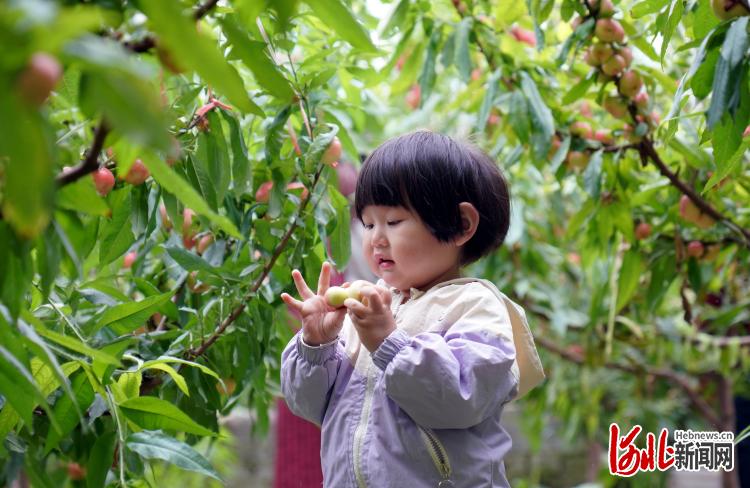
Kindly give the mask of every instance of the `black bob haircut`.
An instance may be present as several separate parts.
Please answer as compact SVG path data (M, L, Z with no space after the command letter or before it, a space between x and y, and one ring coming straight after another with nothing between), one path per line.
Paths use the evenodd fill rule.
M356 184L355 207L357 216L361 221L363 210L369 205L402 206L418 214L424 224L439 241L446 243L461 235L462 231L459 203L470 202L478 211L479 221L475 235L462 247L461 265L469 264L497 249L503 242L507 234L510 221L510 193L506 180L492 159L473 145L456 141L447 136L429 131L417 131L388 140L375 149L364 161Z

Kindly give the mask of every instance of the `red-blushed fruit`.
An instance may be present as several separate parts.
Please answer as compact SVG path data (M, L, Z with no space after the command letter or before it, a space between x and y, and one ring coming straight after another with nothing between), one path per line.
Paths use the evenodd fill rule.
M602 64L601 68L603 73L609 76L616 76L622 72L625 69L626 65L624 58L618 54L615 54Z
M142 184L147 180L150 175L149 171L140 159L136 159L131 166L128 172L124 178L124 181L133 185L138 185Z
M750 15L750 13L738 0L711 0L712 8L716 16L722 20L727 20L741 16Z
M569 168L574 169L581 169L585 168L588 164L590 159L590 155L586 152L582 151L570 151L567 156L566 160Z
M593 67L599 66L601 63L595 57L591 48L590 48L584 52L584 61L589 65Z
M302 190L301 195L300 194L301 199L305 199L309 196L309 192L303 183L299 182L292 182L288 184L287 185L286 189L289 191L299 190L301 189Z
M595 131L592 138L598 141L605 145L610 145L614 144L614 138L609 130L605 129L600 129Z
M596 15L597 18L604 17L611 17L614 13L614 6L611 0L601 0L601 2L598 0L589 0L588 4Z
M632 99L641 91L643 84L641 77L636 71L630 70L624 72L619 80L618 85L620 92L625 96Z
M580 108L580 112L582 116L589 118L593 118L593 112L590 105L588 101L584 100L581 104Z
M474 68L471 73L470 77L472 81L477 81L481 79L482 74L482 70L479 68Z
M260 185L260 186L256 192L255 197L256 201L262 203L268 203L270 197L270 193L273 187L273 181L267 181Z
M74 481L83 481L86 477L86 469L78 463L74 462L70 462L67 466L67 473L69 478Z
M510 30L511 35L518 41L522 43L526 44L532 47L536 47L537 43L534 33L526 29L522 28L518 26L513 26Z
M688 243L687 248L687 255L693 257L698 258L703 255L704 249L704 244L700 241L695 240Z
M127 269L131 268L137 258L137 254L135 251L131 251L126 254L124 258L122 267L126 269Z
M651 225L646 222L641 222L636 226L635 233L635 237L639 240L643 240L650 236L652 229Z
M101 167L93 172L92 176L95 186L97 193L101 196L106 196L113 188L115 184L115 180L114 176L110 170L105 167Z
M585 122L577 121L572 123L570 127L570 132L574 135L583 138L588 139L592 139L592 130L590 124Z
M686 221L692 223L701 228L706 229L714 225L715 221L708 215L702 212L687 195L683 195L680 199L680 205L679 212L681 217Z
M414 84L409 90L406 95L405 100L407 106L413 110L415 110L419 107L421 100L421 88L419 84Z
M567 351L567 352L579 359L582 359L585 354L585 351L582 345L578 344L572 344L566 347Z
M643 141L643 135L637 135L633 126L629 124L625 124L623 128L623 135L630 143L637 144Z
M191 209L185 208L183 211L183 217L182 230L183 244L186 249L192 249L196 242L195 240L195 236L197 232L193 225L195 214Z
M625 33L621 24L615 20L607 18L597 19L595 30L595 34L597 38L604 42L613 42L622 43L624 39Z
M397 71L401 71L402 70L404 65L408 58L406 54L402 54L398 59L396 63L395 67Z
M603 104L603 108L614 117L620 119L625 119L628 115L628 110L627 106L621 98L609 96L604 99Z
M647 108L649 104L649 96L646 91L642 91L633 96L633 101L638 108L642 110Z
M159 207L159 211L162 225L165 231L169 232L173 227L172 221L168 215L165 205L162 203Z
M625 61L627 66L629 67L632 63L633 59L633 55L631 49L627 47L623 47L618 50L617 54L621 55Z
M583 22L583 18L580 16L576 16L571 22L571 28L574 30L578 28L582 23Z
M598 66L604 63L614 54L614 50L610 44L601 42L596 42L590 49L592 55Z
M223 378L222 381L217 383L216 386L217 391L222 395L231 397L236 389L236 381L232 378Z
M332 165L338 161L341 156L342 152L342 146L340 141L338 137L334 137L330 144L322 155L321 160L324 164Z
M32 55L27 65L20 74L16 82L18 91L21 98L29 104L33 106L40 106L45 102L54 88L62 77L63 71L62 67L55 57L49 54L41 52L37 52Z
M744 131L743 134L743 138L750 136L750 126L747 126Z
M338 187L341 194L347 197L355 192L357 180L357 170L352 163L345 162L339 165L336 169L338 177Z
M571 252L566 255L568 262L574 265L580 265L582 261L581 262L581 257L578 253L574 252Z
M548 152L548 158L551 159L553 158L559 149L562 143L560 139L557 135L558 134L554 134L551 141L550 146L550 148Z
M211 234L206 234L199 239L196 246L196 250L199 255L202 255L206 250L214 241L214 236Z

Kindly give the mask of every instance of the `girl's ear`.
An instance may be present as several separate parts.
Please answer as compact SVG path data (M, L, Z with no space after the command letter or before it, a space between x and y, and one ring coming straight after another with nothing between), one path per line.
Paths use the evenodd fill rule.
M459 210L461 215L462 231L460 235L455 240L455 244L461 246L470 240L476 232L479 221L479 215L477 210L471 203L465 202L461 202L459 205Z

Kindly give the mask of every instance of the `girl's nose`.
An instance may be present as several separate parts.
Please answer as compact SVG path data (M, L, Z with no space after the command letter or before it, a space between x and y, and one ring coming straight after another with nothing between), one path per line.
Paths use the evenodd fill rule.
M386 247L388 243L387 238L384 231L382 227L374 226L371 236L371 245L374 247Z

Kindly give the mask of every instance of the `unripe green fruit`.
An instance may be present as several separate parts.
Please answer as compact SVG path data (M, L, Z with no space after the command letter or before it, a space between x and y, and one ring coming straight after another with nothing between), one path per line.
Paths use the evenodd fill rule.
M586 152L578 151L569 151L567 158L568 167L575 169L580 169L585 168L588 164L590 159L590 155Z
M351 298L361 302L361 295L360 288L352 286L345 288L337 286L333 286L326 291L325 296L326 301L331 307L338 308L342 307L346 299Z

